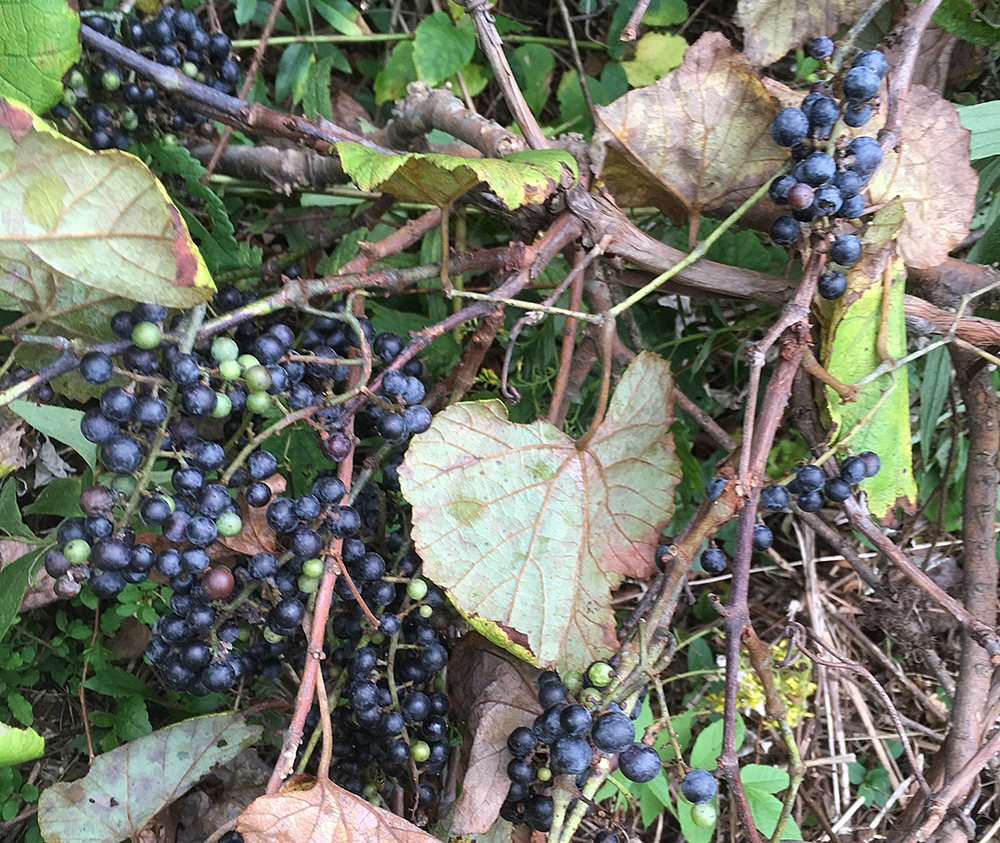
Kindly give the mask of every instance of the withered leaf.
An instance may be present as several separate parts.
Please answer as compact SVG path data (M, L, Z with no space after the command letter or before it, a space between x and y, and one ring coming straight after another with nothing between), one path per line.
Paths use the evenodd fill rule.
M266 507L249 507L242 496L240 502L242 529L236 535L228 537L219 536L219 544L237 553L251 555L265 551L274 553L277 548L275 531L266 522ZM287 482L283 476L277 473L263 481L271 490L273 498L285 490Z
M324 779L320 779L309 790L297 790L259 797L237 819L237 830L243 835L245 843L440 843L435 838L401 817L380 808Z
M823 0L819 2L803 2L799 0L738 0L736 21L744 30L744 49L749 60L762 67L772 64L791 50L802 45L815 35L833 35L842 23L854 22L861 11L869 5L868 0Z
M788 153L774 143L767 130L776 109L754 66L719 33L708 32L686 51L683 63L651 87L634 90L605 107L599 107L592 151L594 162L603 163L602 178L620 205L633 207L655 205L679 223L698 218L698 214L735 206L750 196L784 161Z
M461 793L456 803L453 821L453 833L459 835L487 833L494 825L510 784L506 771L509 755L506 749L507 736L518 726L529 726L542 709L537 698L537 678L540 672L473 633L462 638L453 651L449 665L452 704L456 719L463 723L463 762L466 768Z

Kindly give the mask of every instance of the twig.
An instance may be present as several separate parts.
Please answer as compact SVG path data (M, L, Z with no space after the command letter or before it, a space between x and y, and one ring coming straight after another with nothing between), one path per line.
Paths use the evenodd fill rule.
M596 113L595 106L589 87L586 82L586 74L572 25L572 20L565 0L557 0L560 11L567 34L571 55L572 55L583 97L586 104L588 113L592 121ZM640 0L640 5L644 2L648 5L649 0Z
M635 40L637 36L637 28L650 3L650 0L638 0L625 26L622 30L619 36L619 40L625 42L630 42Z
M90 661L89 657L84 659L78 690L78 696L80 701L84 728L88 750L89 764L93 766L95 755L84 686L86 679ZM93 633L90 644L90 650L91 654L96 643L99 632L100 609L99 604L94 613Z

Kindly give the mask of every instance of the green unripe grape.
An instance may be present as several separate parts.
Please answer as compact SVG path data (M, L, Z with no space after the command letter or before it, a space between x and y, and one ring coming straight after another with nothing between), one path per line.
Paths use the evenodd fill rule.
M430 749L428 744L423 741L417 741L411 744L410 751L411 756L416 763L421 763L427 760L430 754Z
M239 349L237 343L230 337L221 336L214 339L211 346L211 354L213 358L219 361L236 361L239 356Z
M715 806L711 801L703 803L692 805L691 810L691 818L693 823L700 828L709 828L715 824L717 817L717 810Z
M77 103L77 96L74 90L67 88L63 93L62 100L62 104L69 108L73 108Z
M541 782L547 782L551 780L553 775L551 770L547 767L542 767L537 770L536 776L537 780Z
M254 392L247 396L246 402L246 406L249 411L256 414L264 414L273 406L269 395L265 392Z
M179 145L178 139L175 134L170 133L166 133L161 136L161 140L164 146L171 147L175 147Z
M131 497L135 490L137 483L135 478L130 475L115 475L107 485L114 491L127 497ZM173 500L168 498L171 502L172 512L173 510Z
M217 517L215 521L219 535L226 537L234 536L240 532L242 528L242 521L239 515L234 512L224 512Z
M197 77L199 71L197 65L189 61L182 62L182 64L180 69L186 76L193 79Z
M312 558L304 561L302 568L302 574L307 577L318 578L322 576L325 567L323 561L318 558Z
M207 78L203 71L199 71L195 77L196 81L204 84Z
M566 672L563 676L563 682L566 688L575 692L582 689L584 682L583 674L576 670L572 670Z
M69 88L78 88L83 86L86 84L86 80L82 72L78 70L73 70L69 77L68 84Z
M136 129L139 123L139 119L134 110L128 108L121 116L120 121L123 128L129 131Z
M251 634L249 628L241 625L238 631L237 640L241 642L246 643L251 640Z
M133 343L138 347L142 349L152 349L157 347L161 343L162 335L160 328L152 322L139 322L133 329L131 337Z
M233 381L240 377L242 370L239 364L234 360L222 360L219 365L219 376L228 381Z
M262 636L266 643L275 644L283 640L282 636L276 633L268 627L265 627Z
M320 581L318 577L300 576L298 579L298 586L299 590L307 594L315 593L318 589Z
M113 71L108 70L102 75L102 84L105 89L110 92L117 91L121 85L121 77Z
M601 699L601 691L593 687L587 687L582 689L579 697L581 702L586 705L599 703Z
M244 383L251 392L265 392L271 385L271 376L267 369L262 365L258 364L246 370L243 376Z
M74 539L67 543L63 549L63 553L67 560L72 564L81 564L88 560L91 549L89 544L84 539Z
M596 662L588 668L587 679L592 685L598 688L606 687L612 680L614 673L613 668L605 662Z
M245 371L255 366L260 365L260 361L252 354L242 354L237 359L237 361L240 365L243 371Z
M409 598L413 600L421 600L427 595L428 587L426 581L420 578L415 578L408 583L406 591Z
M226 394L217 392L216 395L216 405L211 415L214 418L219 419L228 417L232 409L231 399Z
M429 605L424 604L419 607L418 611L421 617L425 619L429 619L433 613L433 608Z
M377 786L373 783L369 783L364 786L363 793L366 800L370 801L375 798L378 794L378 790Z

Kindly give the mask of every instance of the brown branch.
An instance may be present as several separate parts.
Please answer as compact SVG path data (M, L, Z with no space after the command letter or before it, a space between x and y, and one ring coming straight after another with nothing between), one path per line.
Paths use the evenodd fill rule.
M637 28L650 3L650 0L638 0L625 26L622 30L619 36L619 40L625 42L635 41L637 36Z
M445 378L436 383L429 391L423 403L434 412L438 412L450 403L460 400L471 388L485 356L491 347L500 328L504 322L504 314L502 310L481 318L475 332L466 344L460 361Z

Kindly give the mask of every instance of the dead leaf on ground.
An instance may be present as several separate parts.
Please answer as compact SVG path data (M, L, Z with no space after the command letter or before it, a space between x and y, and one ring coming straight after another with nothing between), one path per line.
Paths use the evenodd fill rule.
M399 816L380 808L324 779L319 779L311 789L290 791L258 797L237 820L237 830L243 835L245 843L440 843L437 839Z
M229 537L219 537L218 543L232 551L250 556L265 551L273 553L277 550L276 533L266 522L266 507L249 507L242 496L240 502L242 529L236 535ZM276 473L263 482L271 489L272 499L285 490L287 483L283 476Z
M754 66L719 33L708 32L687 50L683 63L652 86L632 91L604 108L600 106L591 154L599 167L603 164L601 177L620 205L634 207L656 205L679 224L697 218L699 214L736 206L750 196L784 161L788 153L774 143L767 129L776 109Z
M506 746L507 737L518 726L529 726L542 710L537 698L537 679L539 672L476 634L472 633L463 637L454 648L449 664L452 704L456 719L463 723L463 760L466 770L462 782L462 790L455 807L453 830L454 835L483 834L493 827L510 785L506 770L510 758Z
M0 478L26 465L20 444L21 438L25 432L23 424L19 421L13 424L6 424L0 425Z
M750 61L762 67L772 64L793 49L802 46L815 35L834 35L842 23L853 23L862 11L870 5L869 0L824 0L820 2L803 2L799 0L739 0L735 21L744 29L744 50Z

